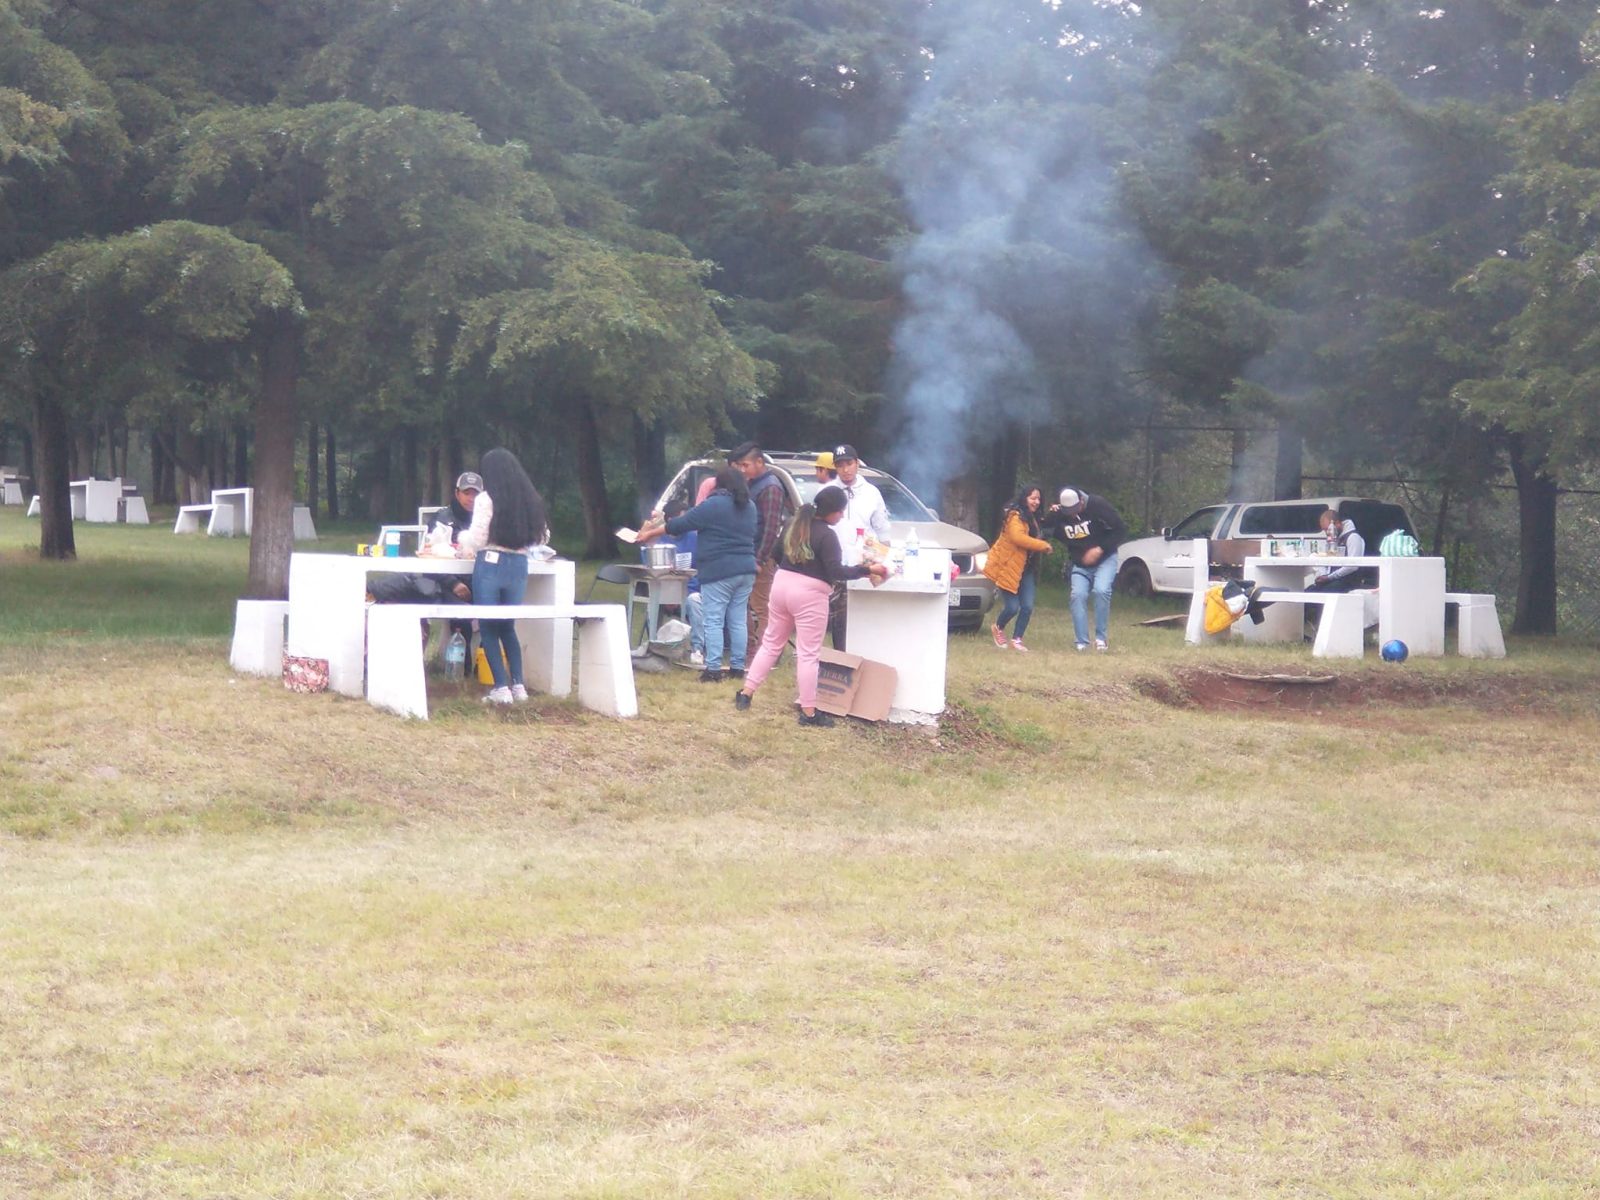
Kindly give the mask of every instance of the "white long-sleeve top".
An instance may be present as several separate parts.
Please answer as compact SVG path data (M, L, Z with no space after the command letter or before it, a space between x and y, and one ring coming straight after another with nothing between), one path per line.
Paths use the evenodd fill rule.
M472 519L469 527L458 537L459 557L473 558L481 550L497 550L508 553L525 553L537 542L525 547L507 547L490 541L489 532L493 514L493 502L487 491L479 493L474 503Z
M881 492L863 477L858 476L854 484L847 486L837 480L834 485L845 491L847 502L843 518L835 529L841 545L842 559L845 566L855 566L861 562L863 536L858 530L870 532L881 541L888 542L891 533L890 520Z

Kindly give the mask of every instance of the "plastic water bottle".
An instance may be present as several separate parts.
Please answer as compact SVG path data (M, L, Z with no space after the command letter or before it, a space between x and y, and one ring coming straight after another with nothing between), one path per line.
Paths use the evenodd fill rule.
M919 556L920 547L919 538L914 528L908 534L905 541L905 552L907 559L913 559Z
M465 673L466 649L466 641L461 631L455 631L445 647L445 673L447 678L456 681L463 680Z

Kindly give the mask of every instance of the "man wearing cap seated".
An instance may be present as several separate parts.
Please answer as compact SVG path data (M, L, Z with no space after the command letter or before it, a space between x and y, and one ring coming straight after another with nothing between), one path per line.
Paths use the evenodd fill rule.
M842 443L833 452L833 464L837 474L837 485L844 490L847 500L845 512L837 527L843 566L852 567L861 564L867 533L887 544L890 537L890 519L881 492L860 474L860 457L852 445ZM830 604L830 635L834 649L845 650L848 589L841 583L835 585Z
M482 478L476 471L464 471L458 476L453 494L448 504L429 516L427 534L431 536L438 528L449 528L452 543L459 538L460 533L470 527L474 503L483 488ZM463 635L470 664L472 654L473 624L472 620L450 620L449 634L459 632ZM470 604L471 594L469 579L459 578L454 581L449 590L456 599Z

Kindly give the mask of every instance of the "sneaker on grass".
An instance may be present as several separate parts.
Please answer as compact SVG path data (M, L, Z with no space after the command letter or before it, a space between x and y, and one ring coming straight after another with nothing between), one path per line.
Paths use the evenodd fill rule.
M513 701L517 703L524 703L528 701L529 695L525 685L519 683L511 686L510 690Z
M495 687L482 698L484 703L495 705L510 705L514 702L512 692L509 687Z
M1024 652L1028 651L1021 638L1013 638L1011 642L1011 648L1017 651Z

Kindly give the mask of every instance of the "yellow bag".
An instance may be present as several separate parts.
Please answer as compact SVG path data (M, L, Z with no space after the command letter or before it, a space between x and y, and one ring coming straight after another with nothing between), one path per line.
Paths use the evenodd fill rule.
M481 645L476 648L474 658L477 681L481 684L493 686L494 680L484 649Z
M1206 591L1204 624L1205 632L1209 634L1219 634L1230 628L1245 612L1246 604L1242 597L1235 605L1231 605L1224 597L1224 585L1219 584L1211 587Z

